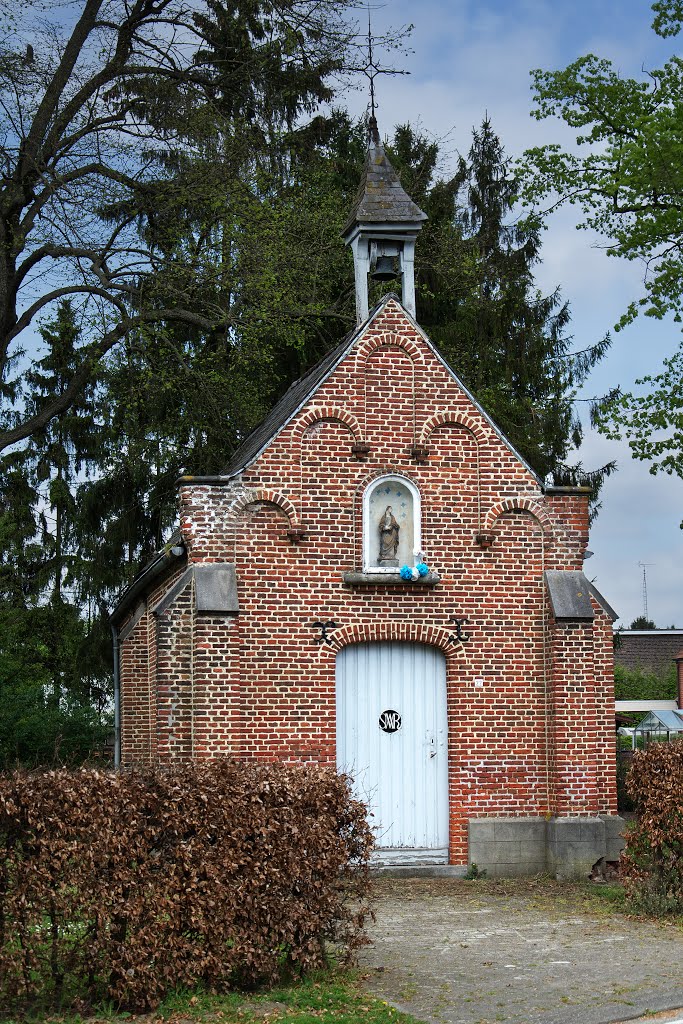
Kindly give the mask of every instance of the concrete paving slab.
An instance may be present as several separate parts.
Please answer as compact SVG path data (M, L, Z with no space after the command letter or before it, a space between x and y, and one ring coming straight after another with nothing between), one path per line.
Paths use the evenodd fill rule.
M378 879L376 921L369 931L373 944L363 952L362 965L370 991L428 1024L609 1024L668 1009L671 1023L683 1014L683 930L679 926L632 919L596 905L587 890L546 880L465 881L458 879Z

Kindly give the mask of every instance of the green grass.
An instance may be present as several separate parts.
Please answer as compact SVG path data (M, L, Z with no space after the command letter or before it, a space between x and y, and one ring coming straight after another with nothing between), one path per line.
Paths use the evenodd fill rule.
M618 883L609 883L602 885L596 885L590 882L580 883L579 891L584 901L594 910L610 914L616 912L629 913L624 886Z
M139 1020L145 1024L183 1024L191 1022L213 1024L314 1024L416 1024L415 1018L398 1011L383 1001L363 991L357 975L349 972L331 972L314 978L251 995L236 994L214 995L206 993L177 991L168 997L154 1013L141 1015ZM61 1015L25 1018L21 1021L7 1020L4 1024L85 1024L135 1024L136 1015L101 1009L88 1018L77 1015Z

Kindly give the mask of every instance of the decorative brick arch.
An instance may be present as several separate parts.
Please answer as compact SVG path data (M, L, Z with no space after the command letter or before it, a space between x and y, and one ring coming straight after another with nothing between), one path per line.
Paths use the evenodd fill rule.
M423 425L420 437L420 444L426 444L431 433L441 426L450 425L462 428L472 434L477 444L483 444L486 439L484 432L478 422L472 417L464 413L445 411L441 411L430 416Z
M347 624L330 634L331 645L321 645L321 653L334 657L343 648L351 644L366 642L394 641L423 644L435 647L442 651L448 658L453 656L464 657L464 646L458 641L452 642L448 639L452 634L450 630L437 626L395 621L374 621Z
M300 525L298 513L293 503L285 496L278 492L264 489L254 489L248 491L236 499L230 510L231 517L237 518L249 505L261 503L273 505L282 511L289 521L290 528Z
M355 371L361 377L363 384L363 422L365 431L367 435L367 381L369 360L374 353L381 349L398 349L407 355L411 363L412 423L412 436L413 446L416 442L416 418L418 378L424 375L416 372L419 365L424 372L425 362L424 355L419 346L412 338L388 331L366 336L356 351Z
M336 406L313 406L304 413L296 425L295 440L300 443L307 428L320 421L327 421L338 422L347 428L356 442L363 442L363 432L360 424L355 416L346 410Z
M526 512L538 521L545 533L551 535L553 531L553 523L546 510L537 502L530 498L513 497L499 502L490 508L486 514L483 525L483 531L490 532L494 529L496 520L508 512Z
M359 496L362 502L362 496L369 485L375 480L384 476L399 476L403 477L413 485L416 489L420 489L418 482L408 470L407 472L405 466L394 463L375 466L364 475L355 485L354 500L358 502Z
M413 363L419 362L424 363L424 355L419 346L410 338L389 332L384 332L379 334L367 336L357 350L357 362L366 363L372 354L380 348L399 348L405 351Z

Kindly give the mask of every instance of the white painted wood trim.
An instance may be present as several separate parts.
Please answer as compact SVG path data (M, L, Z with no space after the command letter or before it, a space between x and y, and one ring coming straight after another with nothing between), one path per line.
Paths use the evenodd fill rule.
M676 700L615 700L615 712L643 712L673 710L678 710L678 704Z

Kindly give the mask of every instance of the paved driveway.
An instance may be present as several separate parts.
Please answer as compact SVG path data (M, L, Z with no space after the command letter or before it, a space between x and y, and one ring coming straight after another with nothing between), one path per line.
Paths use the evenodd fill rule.
M369 929L373 944L363 952L362 964L370 990L421 1020L443 1024L601 1024L633 1018L648 1012L683 1006L683 928L634 920L612 912L608 904L599 904L584 889L547 881L465 881L453 879L380 879L377 884L377 923Z

